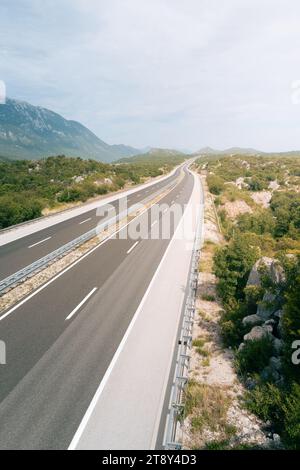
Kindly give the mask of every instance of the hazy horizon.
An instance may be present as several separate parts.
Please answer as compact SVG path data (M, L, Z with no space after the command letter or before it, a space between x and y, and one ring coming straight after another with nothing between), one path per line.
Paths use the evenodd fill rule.
M62 0L58 9L51 0L40 1L20 0L13 3L3 0L0 7L1 26L0 67L0 80L5 81L8 96L50 109L70 119L79 121L107 143L121 143L141 148L146 146L195 150L208 146L221 150L232 147L250 147L262 151L291 151L300 149L298 122L300 118L300 75L298 54L300 43L300 29L298 23L300 4L294 0L287 3L282 0L246 1L228 0L224 5L217 1L187 0L184 4L178 0L128 1Z

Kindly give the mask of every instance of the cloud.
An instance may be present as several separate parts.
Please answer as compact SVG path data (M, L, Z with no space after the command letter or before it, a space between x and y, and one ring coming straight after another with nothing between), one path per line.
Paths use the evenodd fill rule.
M21 0L14 2L2 0L0 8L1 23L0 40L0 79L5 80L8 94L53 109L68 118L81 121L108 142L123 142L138 146L189 147L193 149L203 145L214 145L219 148L235 145L254 146L267 150L300 148L298 125L300 114L300 107L292 104L291 83L300 78L299 61L300 32L298 24L300 5L296 0L290 0L289 4L282 0L230 0L223 2L216 0L111 0Z

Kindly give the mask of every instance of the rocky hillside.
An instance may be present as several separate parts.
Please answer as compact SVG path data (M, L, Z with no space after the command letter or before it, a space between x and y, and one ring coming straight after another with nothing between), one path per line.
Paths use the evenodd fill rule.
M65 119L57 113L41 107L34 106L28 103L11 99L7 99L6 104L0 105L0 156L15 159L37 159L53 155L59 155L63 154L69 156L87 158L92 158L101 161L109 162L140 153L137 149L123 145L109 145L100 139L88 129L78 122Z
M262 257L254 265L250 273L247 284L248 296L251 291L257 292L264 290L262 297L257 306L256 312L245 316L242 320L243 329L248 332L244 334L243 341L239 346L238 350L240 353L250 347L249 342L266 340L266 344L270 343L269 353L269 360L265 365L260 372L263 379L271 381L279 385L283 382L282 369L283 335L283 325L282 323L283 309L282 287L285 282L285 275L282 266L278 260L267 257ZM266 275L270 282L270 289L263 289L264 279ZM256 382L253 378L248 380L248 386L253 389L256 386Z
M216 294L222 308L219 321L221 338L224 346L233 352L236 373L247 391L241 395L241 403L249 413L253 413L261 420L266 437L272 439L272 445L293 449L300 449L300 307L300 187L299 156L272 157L268 156L252 157L243 155L235 157L223 156L204 157L195 162L206 181L216 208L215 212L224 238L224 243L215 245L212 271L216 278Z

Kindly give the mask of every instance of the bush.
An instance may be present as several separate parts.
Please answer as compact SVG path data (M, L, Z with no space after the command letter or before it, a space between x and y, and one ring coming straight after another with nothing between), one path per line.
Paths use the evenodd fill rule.
M236 362L238 370L241 374L257 372L261 372L263 368L268 365L269 360L272 354L273 348L271 339L267 337L257 340L246 341L245 345L241 351L237 352L236 358Z
M222 337L224 344L228 347L237 347L241 342L245 333L246 333L246 328L242 325L242 320L248 313L245 308L245 304L238 304L232 308L228 308L226 312L222 316L220 320L221 331Z
M104 184L102 184L96 187L96 194L101 195L107 194L109 190L108 185Z
M211 302L215 301L215 296L211 294L205 293L201 296L202 300Z
M244 291L247 314L248 315L256 313L258 304L261 300L262 301L265 290L265 289L258 285L250 285L245 287Z
M256 214L252 214L246 213L239 216L237 220L237 225L239 229L243 232L252 232L261 235L267 233L273 234L275 229L275 220L270 210L265 210Z
M261 384L252 391L246 393L245 399L245 403L248 409L264 421L270 421L274 427L275 431L281 434L284 442L289 448L296 449L300 449L300 385L294 382L289 389L281 389L273 384Z
M126 182L123 178L119 177L117 177L114 182L118 189L120 189L124 188Z
M245 399L245 403L247 407L250 411L254 413L265 422L269 420L276 426L276 431L281 433L284 414L282 407L283 397L282 391L278 387L273 384L268 383L266 384L262 384L257 387L252 391L246 392Z
M249 185L249 189L252 191L260 191L268 188L268 183L264 180L261 178L255 176L253 177L252 177L248 183Z
M21 196L16 196L13 198L6 196L0 197L0 228L4 228L39 217L42 215L42 209L43 205L41 201L37 199L29 197L25 198L19 197Z
M234 298L237 300L244 298L244 289L246 285L250 271L259 257L259 251L257 247L250 245L248 234L239 234L226 246L217 251L214 257L214 272L219 279L217 289L220 296L226 304L231 303Z
M291 392L285 397L284 402L283 408L284 414L284 437L291 447L295 449L300 449L300 385L294 382L291 388Z
M75 187L70 187L66 189L61 192L57 199L59 203L60 202L64 203L78 201L83 200L83 190L78 186L79 187L73 186Z
M214 175L208 175L207 179L207 183L209 188L209 190L212 194L219 195L224 189L224 180L218 176Z

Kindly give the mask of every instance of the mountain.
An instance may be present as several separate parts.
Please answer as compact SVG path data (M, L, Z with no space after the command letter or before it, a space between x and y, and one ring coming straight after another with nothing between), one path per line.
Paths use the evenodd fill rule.
M110 145L101 140L93 133L79 122L64 119L61 115L47 109L24 102L11 99L7 99L5 104L0 104L0 156L12 159L36 159L53 155L65 154L67 156L87 158L93 158L101 161L110 162L120 158L134 155L140 153L139 150L123 145Z
M166 161L169 159L179 158L183 160L185 154L179 151L170 149L151 148L147 152L140 154L134 155L134 156L121 159L117 162L122 163L141 163L150 161L154 162L158 160L162 160Z
M195 152L195 154L202 154L207 155L212 154L216 154L220 153L220 151L212 148L210 147L204 147L199 150L200 151Z
M233 147L223 151L222 153L231 154L250 155L252 155L263 154L264 152L251 148L243 148L237 147Z
M232 147L224 150L217 150L210 147L205 147L194 153L197 154L202 154L207 155L212 154L216 155L220 154L229 155L233 154L248 155L252 155L263 154L264 152L259 151L255 149L249 148Z

